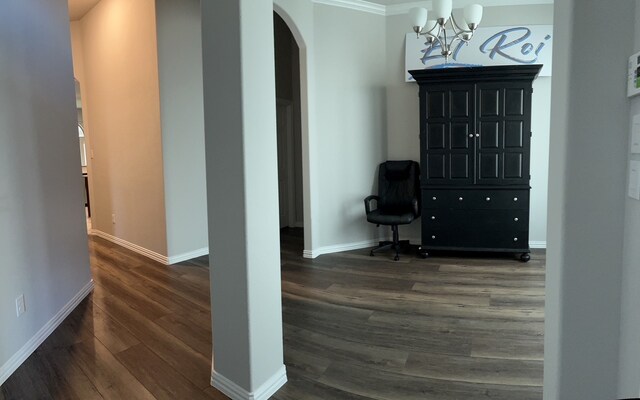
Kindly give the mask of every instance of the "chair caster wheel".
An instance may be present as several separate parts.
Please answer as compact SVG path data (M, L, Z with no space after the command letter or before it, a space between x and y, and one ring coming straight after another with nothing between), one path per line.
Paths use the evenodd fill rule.
M394 258L394 261L398 261L399 260L399 256L396 255Z
M520 256L520 260L523 262L528 262L530 259L530 254L528 253L522 253Z
M428 258L429 254L426 250L423 249L419 249L419 253L418 253L420 257L424 259Z
M372 258L374 255L374 254L373 250L369 252L371 253L369 254Z

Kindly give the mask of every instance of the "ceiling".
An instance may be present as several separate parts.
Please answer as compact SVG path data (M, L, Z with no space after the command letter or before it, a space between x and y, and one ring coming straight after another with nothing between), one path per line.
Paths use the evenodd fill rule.
M101 0L68 0L69 16L72 21L81 19L87 12L97 4Z
M486 6L499 6L503 5L506 6L515 5L538 4L552 4L554 0L475 0L471 1L463 0L454 0L454 7L462 7L467 4L476 3ZM428 0L366 0L367 2L387 6L401 5L412 6L421 6L430 7L432 1Z

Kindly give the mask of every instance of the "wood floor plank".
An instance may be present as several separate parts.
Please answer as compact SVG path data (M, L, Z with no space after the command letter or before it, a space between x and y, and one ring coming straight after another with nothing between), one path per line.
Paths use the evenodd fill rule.
M98 400L104 398L82 370L78 364L71 356L67 349L60 349L52 352L45 352L41 354L50 365L53 370L64 380L79 399L84 400ZM56 398L66 398L60 397L56 396ZM68 398L75 398L71 396Z
M116 357L157 399L162 400L186 399L195 400L208 398L202 389L197 387L187 379L183 377L173 368L142 344L139 344L117 354Z
M405 399L410 400L457 400L461 399L470 400L484 399L508 400L537 400L541 398L542 388L536 387L523 387L515 385L509 385L479 384L463 382L446 381L421 377L414 377L398 373L388 372L351 363L333 363L318 381L329 386L372 399L387 400Z
M154 399L154 397L109 351L99 340L95 339L88 342L81 342L70 347L69 351L72 359L77 362L82 370L104 398L113 399Z
M206 388L210 382L211 359L200 354L139 312L117 298L111 296L98 285L94 290L93 301L113 318L123 325L148 347L198 387L202 389Z
M487 358L464 357L449 355L418 353L410 353L403 372L407 375L458 382L481 383L504 385L542 386L542 361L494 359Z
M203 392L205 395L207 399L216 400L229 400L229 398L217 389L213 387L209 386L209 387L203 390Z

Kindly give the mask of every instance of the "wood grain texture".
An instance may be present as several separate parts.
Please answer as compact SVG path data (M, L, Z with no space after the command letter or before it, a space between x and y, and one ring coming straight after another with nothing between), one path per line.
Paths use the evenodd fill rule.
M301 230L282 230L283 333L288 383L273 396L273 400L330 399L362 400L433 399L443 400L476 399L541 400L542 392L544 313L544 253L535 251L527 265L505 257L459 258L450 254L424 260L408 254L395 263L390 253L369 257L366 249L322 256L312 260L303 259ZM207 256L167 267L98 238L90 238L91 266L97 288L0 388L0 400L29 399L197 399L227 400L226 396L209 385L211 365L211 327Z

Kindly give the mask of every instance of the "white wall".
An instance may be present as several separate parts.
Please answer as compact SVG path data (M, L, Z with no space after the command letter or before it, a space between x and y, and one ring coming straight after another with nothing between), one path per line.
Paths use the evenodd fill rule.
M387 64L386 86L387 102L387 134L388 159L407 159L420 160L419 131L419 118L418 85L404 82L405 70L405 36L410 30L407 14L387 16L386 54ZM549 124L551 89L551 77L539 77L534 83L534 92L532 100L532 124L531 175L530 241L532 246L546 244L547 184L548 164ZM486 27L493 26L525 24L553 24L553 5L531 5L527 6L485 7L482 26ZM419 219L409 227L402 227L401 236L409 237L418 244L421 236Z
M318 213L317 248L365 241L378 238L375 226L366 222L362 200L373 191L377 165L387 157L387 131L386 114L387 104L385 86L386 67L385 36L385 17L338 7L315 4L314 11L315 46L314 50L316 90L315 94L316 134L311 150L317 158L313 165L317 168L316 182L319 193L318 202L314 204Z
M620 360L618 397L640 397L640 312L640 292L637 287L640 280L640 248L637 244L640 233L640 201L626 197L625 202L625 230L622 281L621 332L620 347ZM640 51L640 7L636 0L634 47L629 53L629 55ZM630 98L630 110L629 133L631 129L633 116L640 113L640 97ZM640 161L640 155L632 154L629 159ZM631 141L631 135L629 135L629 149Z
M162 129L162 155L164 170L164 193L166 213L167 235L167 254L170 258L186 254L188 259L196 253L208 254L208 245L204 143L204 119L202 85L202 58L200 2L196 0L156 0L156 16L161 119Z
M554 56L550 151L548 243L546 281L544 398L549 400L598 399L613 399L617 396L620 325L620 300L623 256L626 168L628 145L629 115L626 93L626 78L627 60L633 45L635 2L631 0L608 2L593 0L555 2L554 36L565 39L554 50ZM607 15L621 30L611 42L610 27L601 23L603 15ZM583 29L587 25L590 30L590 35L584 35Z
M3 1L0 17L0 143L0 252L2 259L0 266L0 378L7 372L7 361L13 356L91 280L83 206L83 190L78 143L73 73L71 60L70 37L66 0ZM15 297L24 293L27 312L16 319Z

